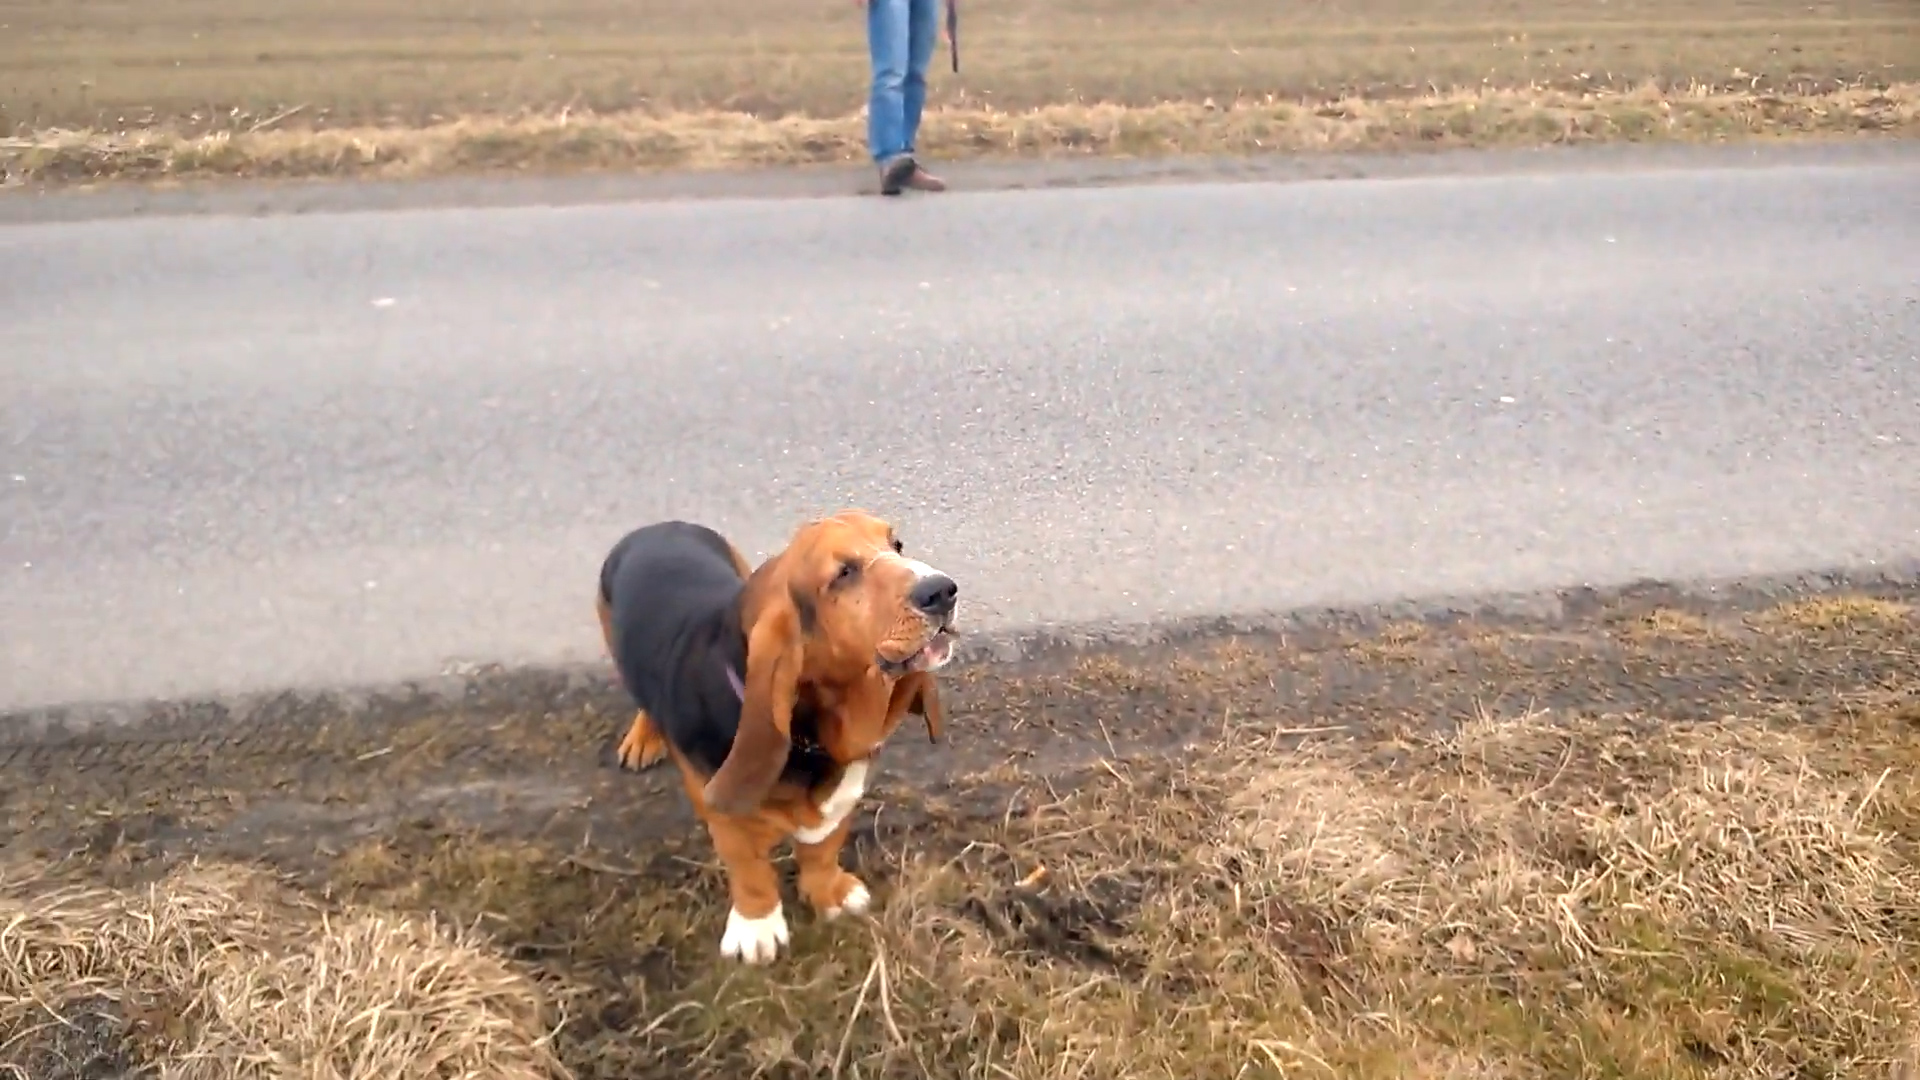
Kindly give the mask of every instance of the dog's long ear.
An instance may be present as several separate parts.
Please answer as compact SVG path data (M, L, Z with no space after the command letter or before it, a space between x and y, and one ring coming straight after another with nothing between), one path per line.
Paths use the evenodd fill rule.
M915 711L920 713L926 722L926 727L930 742L937 743L944 741L945 723L944 707L938 695L937 681L930 673L926 679L924 688L916 702Z
M911 712L924 718L930 742L937 743L944 739L945 721L944 708L938 696L937 684L932 674L927 672L913 672L896 682L890 707L890 720L897 719L903 712Z
M742 595L742 617L747 636L747 668L739 723L728 755L702 790L705 805L722 814L743 815L754 811L782 774L791 749L791 721L804 661L804 640L809 628L805 598L790 590L776 566L765 565L751 577Z

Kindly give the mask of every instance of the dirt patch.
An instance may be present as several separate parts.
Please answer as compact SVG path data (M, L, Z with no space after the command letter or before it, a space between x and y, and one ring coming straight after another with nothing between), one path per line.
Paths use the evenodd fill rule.
M0 176L16 182L63 183L119 178L422 176L447 173L701 168L863 160L864 39L858 10L842 1L608 5L597 0L428 0L408 6L224 0L149 6L83 2L10 9L0 43ZM1638 1L1533 0L1519 7L1490 0L1353 0L1280 8L1233 0L1151 5L1132 0L1084 0L1067 6L968 0L963 18L961 74L936 60L924 150L939 159L1084 155L1135 157L1348 149L1912 133L1920 59L1920 15L1900 0L1842 0L1812 6L1778 0L1713 0L1686 6Z
M140 1076L141 1069L134 1060L133 1036L124 1012L115 1000L82 992L55 997L50 1006L8 1017L2 1030L10 1032L0 1065L14 1071L10 1074L20 1080L114 1080Z
M573 1077L804 1077L1547 1076L1684 1077L1885 1075L1913 1054L1920 994L1920 623L1899 591L1735 612L1621 600L1556 625L1406 624L1312 640L1206 640L1012 669L971 669L955 682L952 747L889 747L878 798L859 817L849 860L880 899L873 918L829 923L796 911L792 954L766 970L717 964L725 888L709 847L686 819L669 776L632 776L596 764L621 724L612 708L507 718L442 716L432 724L267 737L274 751L172 756L97 732L0 766L0 802L20 840L8 852L125 911L161 904L196 858L271 867L288 926L358 917L466 929L462 943L535 987L560 1065ZM73 990L71 1013L98 1015L96 1045L125 1028L128 1061L167 1061L111 980L136 983L130 964ZM223 917L228 938L282 932ZM232 952L289 955L285 944Z

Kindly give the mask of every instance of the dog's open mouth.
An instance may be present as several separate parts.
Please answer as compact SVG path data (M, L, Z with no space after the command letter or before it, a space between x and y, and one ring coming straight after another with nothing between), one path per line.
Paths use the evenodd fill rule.
M944 666L953 658L955 634L951 627L938 630L927 644L909 661L909 668L919 671L934 671Z
M916 651L895 659L888 657L884 651L876 654L876 662L880 670L890 677L897 677L912 672L928 672L938 670L946 665L953 659L958 631L949 625L940 628Z

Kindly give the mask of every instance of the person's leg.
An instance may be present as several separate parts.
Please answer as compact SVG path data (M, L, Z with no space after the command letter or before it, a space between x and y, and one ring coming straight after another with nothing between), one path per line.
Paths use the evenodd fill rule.
M909 157L917 157L916 141L927 92L927 74L939 37L940 0L908 0L908 60L902 91L904 144ZM906 180L906 186L928 191L944 190L944 183L916 163Z
M902 89L904 143L907 153L914 153L916 137L927 93L927 74L939 34L938 21L940 0L906 0L908 11L908 54Z
M868 134L870 153L883 174L883 191L888 187L888 175L901 170L899 163L908 152L910 136L906 128L904 87L909 67L909 0L868 0L868 34L872 76L869 100ZM892 180L893 194L905 178L904 172Z

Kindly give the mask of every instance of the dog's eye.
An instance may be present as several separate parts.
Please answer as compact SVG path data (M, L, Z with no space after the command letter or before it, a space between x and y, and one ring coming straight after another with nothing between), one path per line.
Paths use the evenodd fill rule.
M897 538L891 539L891 549L897 554L902 554L904 550L904 544Z
M858 564L853 562L842 562L836 577L836 581L843 582L850 579L859 572L859 568Z

